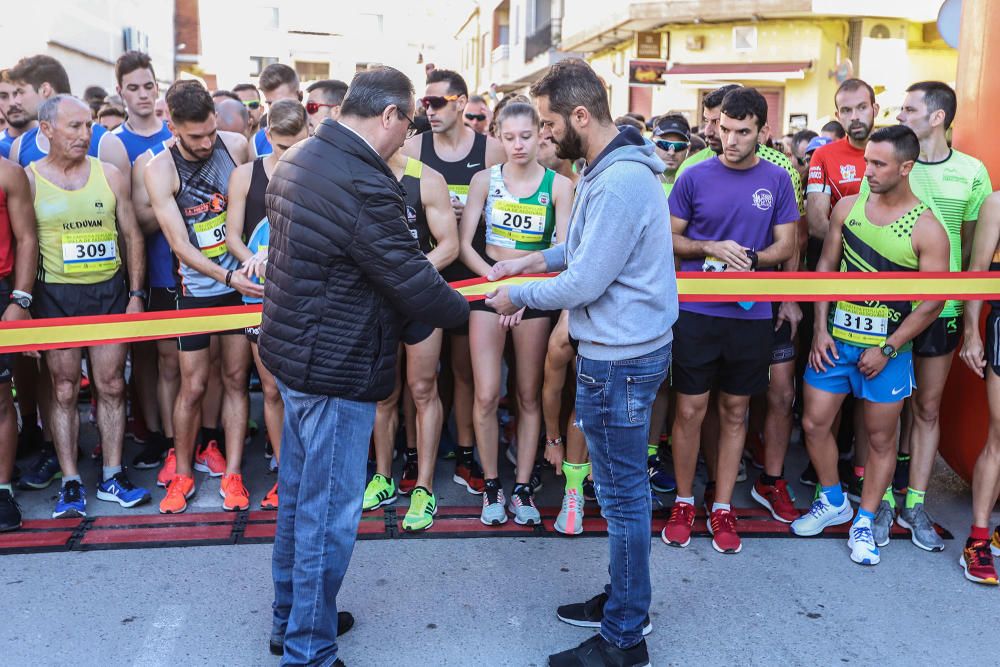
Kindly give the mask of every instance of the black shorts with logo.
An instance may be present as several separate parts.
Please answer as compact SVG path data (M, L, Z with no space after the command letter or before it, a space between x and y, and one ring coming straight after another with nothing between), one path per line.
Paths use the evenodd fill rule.
M988 365L996 375L1000 376L1000 309L993 308L987 319L986 324L985 358Z
M963 327L962 317L939 317L926 329L913 340L913 356L925 358L944 356L952 353L959 345L962 339Z
M730 395L751 396L766 391L769 383L769 371L774 340L772 319L754 320L717 317L681 310L674 328L672 375L672 386L677 392L688 395L701 395L716 387Z
M176 310L180 311L204 308L214 308L244 305L240 294L235 290L226 294L213 297L196 297L183 294L176 299ZM183 351L195 351L207 349L210 344L211 337L215 335L245 335L245 329L232 330L178 337L178 350Z
M177 309L177 290L173 288L151 287L148 292L146 307L146 312L159 312L172 311Z
M119 271L112 278L102 282L89 284L70 284L46 283L40 280L36 281L33 295L32 316L37 319L123 314L126 310L128 299L128 292L123 272Z
M773 342L771 354L771 365L794 361L796 358L796 347L792 335L791 324L787 321L782 323L781 327L773 333ZM776 323L779 304L775 303L772 306L772 331L773 329L773 324Z
M11 383L16 358L16 354L2 354L0 357L0 385ZM10 302L11 284L7 277L0 278L0 308L6 308Z

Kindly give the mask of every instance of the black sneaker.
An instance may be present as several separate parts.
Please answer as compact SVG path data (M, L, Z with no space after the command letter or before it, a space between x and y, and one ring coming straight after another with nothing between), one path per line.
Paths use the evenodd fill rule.
M892 486L894 493L898 495L906 495L908 488L910 464L911 457L908 455L901 454L897 456L895 469Z
M16 460L23 460L31 457L39 453L42 449L44 445L44 439L42 430L35 424L25 424L18 436L16 454Z
M810 462L802 472L799 477L799 482L804 485L815 487L818 483L818 476L811 462Z
M648 667L650 664L645 640L628 649L620 649L607 642L602 636L598 634L572 649L551 655L548 663L550 667Z
M350 612L340 611L337 617L338 622L337 633L338 637L344 635L353 627L355 620L353 616ZM269 641L269 650L272 655L278 656L282 656L284 652L283 642L272 637ZM344 665L339 659L334 665Z
M6 489L0 489L0 532L7 532L19 529L22 525L22 516L20 508L10 491Z
M584 479L582 485L584 498L588 501L596 502L597 500L593 479L589 476Z
M852 472L846 483L842 483L848 497L850 499L857 503L860 503L863 487L864 477L859 477Z
M602 593L585 602L561 606L557 608L557 616L561 621L577 627L600 628L603 617L603 611L608 599L607 593ZM642 632L644 637L652 632L651 618L647 615L644 621Z
M533 470L529 480L529 485L532 489L533 494L537 494L543 487L543 483L541 478L542 472L542 464L537 463L533 466Z
M134 458L132 462L132 467L139 469L151 469L159 467L166 452L166 439L160 434L156 433L152 433L140 452Z

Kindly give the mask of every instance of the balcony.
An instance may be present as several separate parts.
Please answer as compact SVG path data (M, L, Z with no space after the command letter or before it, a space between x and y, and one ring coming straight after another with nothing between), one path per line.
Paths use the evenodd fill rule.
M510 50L509 44L501 44L501 45L492 50L491 62L495 64L509 60Z
M525 48L525 62L529 62L538 56L545 53L553 47L551 35L551 21L539 27L534 33L527 37Z

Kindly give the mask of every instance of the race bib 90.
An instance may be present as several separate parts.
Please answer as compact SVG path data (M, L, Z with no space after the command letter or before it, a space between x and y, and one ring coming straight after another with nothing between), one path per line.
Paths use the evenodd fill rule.
M849 302L839 301L834 314L832 334L834 338L856 345L866 347L879 347L885 344L887 336L889 313L888 307L883 305L875 307L864 306Z
M64 273L81 273L103 271L116 268L118 264L117 251L117 233L113 231L69 233L62 235L63 269Z
M546 219L547 207L542 205L517 203L505 200L497 200L493 202L490 224L493 235L508 239L515 242L530 243L537 243L543 241Z
M193 225L196 236L197 243L203 255L209 258L215 258L227 252L226 243L226 211L215 217Z
M457 199L461 204L465 205L469 189L469 185L456 185L448 184L448 188L451 198Z

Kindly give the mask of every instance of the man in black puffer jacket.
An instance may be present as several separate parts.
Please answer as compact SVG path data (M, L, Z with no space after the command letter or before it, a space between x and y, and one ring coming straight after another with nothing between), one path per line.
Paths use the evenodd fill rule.
M397 349L403 324L408 321L407 339L414 340L414 329L428 336L434 328L452 328L468 318L468 304L442 278L421 252L408 231L402 189L385 162L411 133L414 104L413 86L405 75L389 67L357 74L343 103L340 121L324 120L315 135L287 151L274 172L265 197L271 230L260 347L263 363L276 376L285 404L278 492L280 500L273 556L275 595L271 651L284 654L282 665L329 665L337 658L336 596L349 563L360 518L369 442L373 427L376 402L389 396L394 387Z

